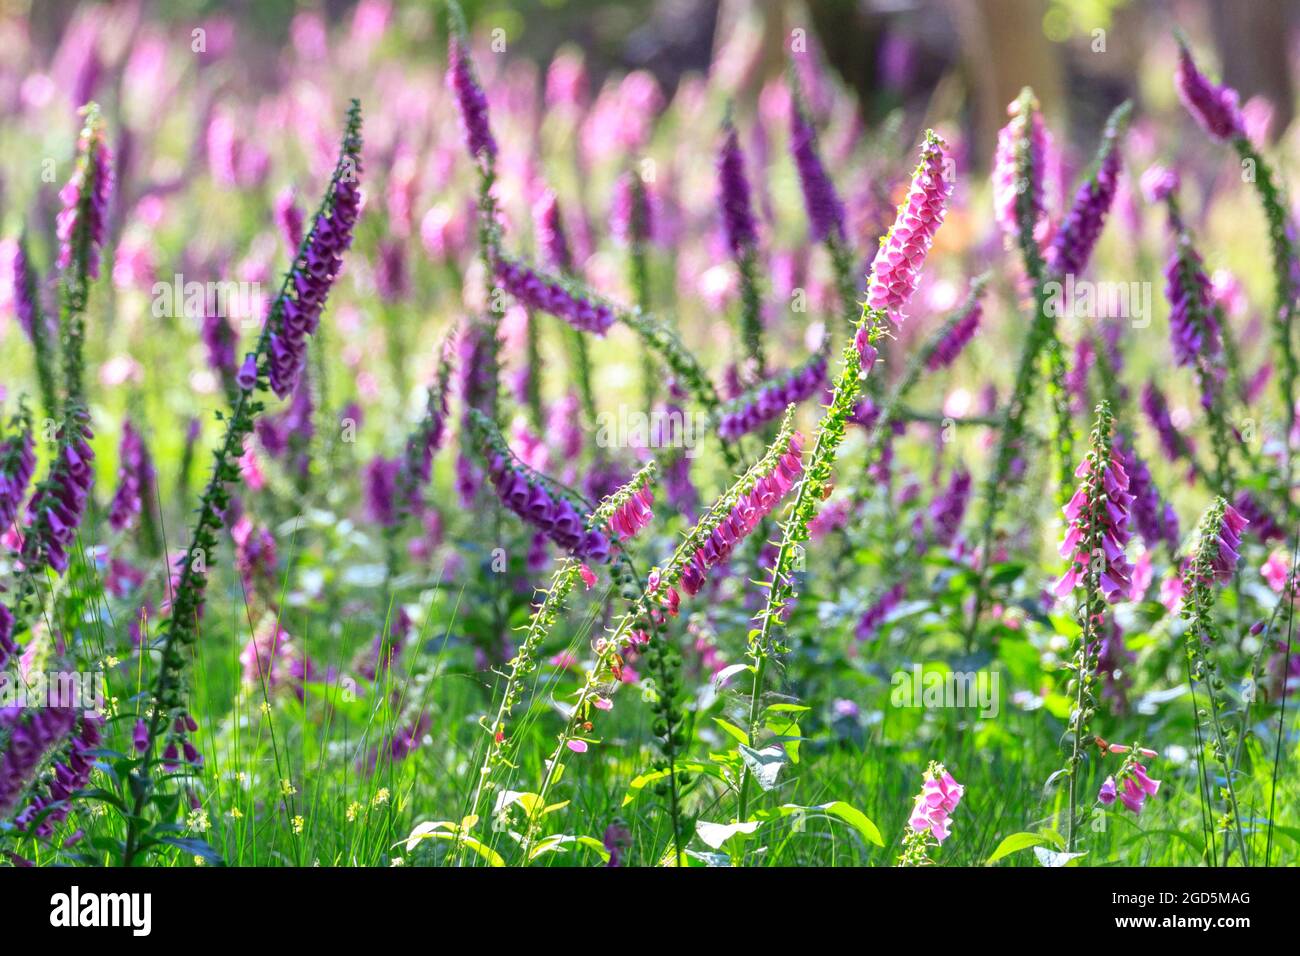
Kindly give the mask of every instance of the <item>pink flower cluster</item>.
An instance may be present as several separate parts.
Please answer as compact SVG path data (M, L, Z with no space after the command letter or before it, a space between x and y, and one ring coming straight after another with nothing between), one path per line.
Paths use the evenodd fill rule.
M78 144L79 157L74 173L59 195L63 207L56 220L56 232L61 244L57 262L60 269L67 269L73 262L74 254L82 251L80 244L84 242L85 272L88 277L97 279L99 272L99 250L105 238L109 202L112 188L111 153L105 141L102 127L92 118L81 132Z
M796 432L790 439L789 448L769 473L758 480L750 492L740 497L728 516L719 524L685 564L681 572L681 585L688 595L696 595L703 585L709 570L727 561L736 544L752 532L762 518L769 514L794 485L803 470L802 453L802 436Z
M1212 576L1217 583L1224 584L1231 580L1239 558L1239 550L1241 542L1241 533L1250 522L1230 505L1225 505L1222 518L1218 528L1215 540L1215 553L1210 563Z
M653 494L648 484L643 486L630 495L627 500L617 507L609 520L610 527L622 540L628 540L640 532L653 518L651 507L653 503Z
M1022 102L1019 98L1007 106L1010 122L999 131L995 152L992 179L995 219L1010 244L1019 242L1019 229L1016 210L1019 193L1019 171L1017 167L1017 148L1027 122L1020 108ZM1044 204L1044 178L1045 158L1049 147L1050 137L1040 113L1035 110L1029 135L1029 148L1032 180L1029 184L1036 238L1041 238L1040 234L1047 223Z
M912 829L918 832L929 832L939 844L943 843L951 832L950 816L955 810L964 794L964 787L958 783L946 769L939 767L936 773L927 772L921 793L917 797L909 822Z
M1081 484L1063 510L1070 525L1059 551L1062 557L1072 558L1071 565L1055 587L1056 597L1066 597L1084 578L1092 557L1088 549L1095 533L1105 557L1105 568L1100 572L1099 585L1106 600L1113 604L1130 592L1132 571L1125 552L1131 532L1129 518L1133 497L1129 492L1129 477L1117 457L1113 454L1100 476L1093 475L1093 457L1086 458L1075 471L1075 476L1082 479ZM1094 513L1098 515L1099 528L1091 528Z
M1122 775L1119 786L1113 776L1108 777L1100 789L1098 796L1100 802L1108 806L1114 803L1117 797L1124 806L1134 814L1140 814L1147 797L1155 795L1159 791L1160 781L1149 778L1145 767L1139 763L1134 763L1131 772Z
M903 317L902 310L914 293L924 261L946 213L946 203L954 186L945 176L944 141L931 134L922 150L921 161L914 174L909 191L892 229L881 245L873 261L867 299L869 308L886 310L892 321L901 324Z

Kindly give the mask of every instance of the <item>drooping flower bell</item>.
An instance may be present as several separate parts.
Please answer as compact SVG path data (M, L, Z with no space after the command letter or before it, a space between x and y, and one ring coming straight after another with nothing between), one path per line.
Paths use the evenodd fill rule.
M1223 141L1245 135L1245 124L1239 105L1239 98L1236 91L1228 87L1214 84L1203 75L1197 67L1185 42L1179 37L1179 61L1175 75L1175 84L1180 99L1197 122L1214 140Z
M1069 568L1056 585L1054 594L1063 598L1080 585L1099 591L1107 602L1114 603L1127 596L1131 588L1131 570L1125 551L1130 535L1130 512L1133 498L1129 490L1129 477L1112 445L1110 411L1104 404L1100 407L1091 450L1074 472L1081 484L1063 510L1069 525L1059 553L1070 561Z

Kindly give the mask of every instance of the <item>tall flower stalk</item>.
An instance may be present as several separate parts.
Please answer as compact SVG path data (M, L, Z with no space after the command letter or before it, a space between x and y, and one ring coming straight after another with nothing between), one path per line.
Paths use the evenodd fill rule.
M1064 267L1072 271L1084 267L1113 200L1120 142L1127 127L1132 105L1126 102L1113 111L1107 122L1093 167L1078 189L1072 210L1056 235L1049 260L1032 240L1039 214L1032 185L1036 178L1032 138L1022 135L1017 151L1020 186L1016 187L1018 231L1028 276L1051 277ZM994 532L1013 474L1012 463L1019 453L1026 434L1026 417L1037 390L1041 358L1057 339L1056 311L1049 299L1048 281L1036 281L1034 293L1035 313L1019 360L1011 394L1003 415L993 466L982 487L979 536L980 567L967 634L967 645L971 647L986 602ZM1069 399L1064 387L1064 367L1059 363L1047 371L1053 382L1058 440L1065 438ZM1059 341L1055 348L1059 359Z
M231 499L230 486L239 476L238 460L255 419L264 407L257 393L272 389L288 394L301 370L305 337L318 318L338 268L338 257L350 244L359 208L359 178L361 171L361 104L352 100L338 161L322 202L273 303L254 350L247 355L240 375L238 396L226 420L226 434L214 457L212 473L201 500L190 542L179 563L170 614L159 644L160 661L153 685L139 765L131 774L132 812L128 820L122 858L123 865L133 865L145 839L143 812L154 795L158 743L166 736L179 737L192 719L188 716L185 668L198 634L208 570ZM164 754L175 749L175 738L168 743ZM273 350L272 341L280 342L280 350Z
M602 687L617 685L623 669L623 652L639 643L637 634L652 609L673 601L679 584L691 594L685 579L698 568L699 554L719 539L723 527L741 520L737 513L752 511L759 498L769 511L780 498L767 482L798 446L790 409L768 451L711 506L664 564L652 570L642 593L595 644L596 658L576 696L555 747L545 764L546 768L528 822L523 843L524 859L528 859L537 837L541 809L546 806L547 795L563 769L566 752L580 754L589 750L589 742L583 738L594 718Z
M794 570L809 535L808 526L829 491L838 450L856 408L859 393L879 355L876 343L886 335L887 320L900 324L937 230L943 220L952 185L945 175L945 143L932 131L927 131L907 198L900 204L894 225L882 243L868 281L866 302L854 327L854 340L843 350L842 365L827 408L819 424L806 465L796 485L782 530L756 631L751 633L747 649L751 673L747 735L752 747L762 729L768 668L778 651L776 632L785 626L787 608L795 595ZM737 787L736 822L748 822L754 773L748 760L743 761Z
M52 420L58 418L59 406L58 391L53 366L55 357L52 353L57 344L50 342L49 328L39 295L37 275L30 258L24 233L16 241L12 263L12 275L15 311L20 324L31 342L36 373L45 415Z
M1220 496L1201 519L1188 561L1183 567L1183 600L1180 614L1187 625L1185 636L1189 680L1203 685L1207 701L1205 709L1198 709L1195 718L1209 738L1210 755L1219 766L1225 781L1222 793L1226 812L1218 819L1217 830L1233 830L1243 863L1250 864L1250 854L1244 835L1235 784L1236 766L1231 757L1232 745L1224 720L1227 702L1214 651L1220 640L1220 632L1213 615L1216 585L1232 580L1238 563L1241 534L1249 522ZM1223 861L1226 866L1231 853L1229 841L1225 840ZM1202 752L1198 761L1203 777L1208 777ZM1203 790L1208 793L1209 786L1206 778Z
M739 274L741 305L739 323L740 338L753 376L762 376L766 370L762 339L761 301L757 275L758 233L752 207L751 190L745 167L745 157L729 110L723 125L723 142L717 159L718 179L718 203L725 239Z
M1076 841L1076 822L1080 780L1090 721L1096 712L1097 700L1093 690L1097 671L1097 658L1106 635L1105 605L1128 597L1131 571L1124 551L1130 536L1130 512L1133 498L1129 491L1129 477L1113 444L1113 419L1109 405L1103 401L1097 408L1097 418L1091 434L1091 450L1074 472L1081 482L1063 512L1069 524L1059 552L1071 562L1054 590L1059 597L1077 593L1080 634L1070 668L1069 690L1074 697L1069 724L1072 738L1071 753L1066 769L1069 777L1069 794L1066 824L1067 851L1073 851Z
M83 349L85 334L85 314L90 282L99 276L100 250L105 240L112 184L111 156L97 105L92 103L83 108L84 124L78 138L77 157L72 177L60 192L63 209L58 215L56 231L60 242L58 264L62 274L61 295L61 326L64 385L68 406L78 406L84 403L83 366Z

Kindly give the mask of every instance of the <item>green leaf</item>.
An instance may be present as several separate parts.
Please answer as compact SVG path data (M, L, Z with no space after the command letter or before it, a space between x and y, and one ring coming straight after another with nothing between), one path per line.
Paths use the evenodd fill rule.
M622 802L622 806L626 806L632 802L647 785L666 779L670 772L667 768L641 774L631 780L626 794ZM723 779L720 769L716 766L693 762L676 763L676 769L679 773L683 771L694 773L704 773L719 779Z
M845 801L835 801L825 804L808 806L795 804L785 804L773 810L763 811L755 815L763 819L775 819L799 815L834 816L854 828L866 841L879 847L884 847L883 839L877 826L867 816Z
M749 735L742 729L722 718L714 717L713 720L717 724L730 736L737 741L743 746L748 746L750 742Z
M1018 832L1010 835L1002 840L992 855L986 861L986 865L990 865L1011 854L1033 846L1038 846L1046 842L1046 838L1041 834L1028 832Z
M1034 847L1034 853L1041 865L1051 868L1058 868L1068 866L1076 859L1086 856L1086 852L1071 853L1048 850L1041 847Z

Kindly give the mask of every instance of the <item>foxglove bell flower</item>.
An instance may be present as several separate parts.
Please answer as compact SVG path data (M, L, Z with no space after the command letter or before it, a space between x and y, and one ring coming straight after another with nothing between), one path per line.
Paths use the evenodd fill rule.
M287 398L293 391L306 360L307 338L315 332L331 288L342 266L342 254L350 247L361 201L359 186L360 160L360 135L349 138L344 147L348 161L343 163L326 210L319 214L293 267L288 284L291 293L279 299L270 319L268 372L271 388L280 399Z
M39 485L28 506L28 526L22 552L24 563L30 568L48 567L61 574L68 568L70 550L85 512L94 478L93 467L94 454L88 443L93 434L89 426L89 416L83 409L74 407L66 416L56 435L56 454L48 475Z
M1032 178L1027 185L1029 191L1036 236L1047 223L1044 199L1044 181L1045 159L1049 146L1049 134L1041 115L1030 97L1021 95L1006 108L1011 121L998 132L992 176L995 218L1009 245L1014 246L1019 243L1019 227L1016 208L1021 187L1017 150L1029 124L1029 160ZM1027 111L1032 117L1032 123L1026 115Z
M1203 269L1201 257L1188 241L1180 237L1164 271L1166 280L1165 293L1171 305L1169 320L1173 354L1176 366L1195 367L1201 359L1211 362L1217 361L1222 349L1220 330L1209 300L1210 282Z
M1198 69L1186 44L1179 39L1179 61L1175 75L1175 83L1180 99L1196 121L1210 137L1221 142L1245 135L1245 124L1239 105L1238 93L1229 87L1216 85L1207 79Z
M32 478L36 464L30 421L21 413L11 421L11 434L0 442L0 532L6 530L13 524Z
M1081 484L1063 510L1069 526L1060 548L1061 556L1070 560L1070 567L1055 586L1056 597L1064 597L1089 578L1094 571L1098 577L1093 584L1109 603L1115 603L1130 592L1132 570L1125 553L1130 534L1130 513L1133 497L1129 490L1129 477L1118 456L1112 449L1108 429L1109 421L1103 417L1093 448L1074 472ZM1094 549L1099 549L1103 560L1100 569L1093 569Z
M119 454L118 487L110 506L109 520L112 529L119 532L129 527L152 500L155 476L155 470L150 456L139 433L130 421L126 421L123 426Z
M845 208L825 167L819 154L815 132L798 96L792 96L790 102L790 146L802 187L809 224L810 237L815 243L830 239L843 240L845 235Z
M652 230L651 206L645 184L636 172L626 172L617 180L610 218L612 233L626 245L649 242Z
M460 114L466 145L471 157L476 160L482 155L493 161L497 154L497 145L491 131L487 98L475 74L466 38L460 30L453 30L449 43L449 63L446 83L456 99Z
M1203 570L1207 583L1225 584L1231 580L1239 560L1239 551L1241 544L1241 533L1249 524L1248 520L1233 507L1220 499L1209 511L1202 523L1195 555L1190 570L1193 575L1199 577L1198 570Z
M593 301L570 290L564 282L550 278L523 264L500 256L495 265L496 275L505 290L526 306L558 316L579 330L603 336L615 321L614 310L606 303Z
M631 539L653 519L651 507L653 503L653 494L648 484L631 493L626 500L616 508L609 521L610 528L623 540Z
M66 759L54 763L52 777L46 789L35 794L25 808L15 819L16 826L25 831L30 830L37 817L42 817L33 830L37 837L49 838L57 824L67 819L71 807L69 802L72 796L89 785L94 765L93 751L101 744L100 717L82 715L79 727L70 728L70 739Z
M22 710L9 719L9 735L4 751L0 755L0 819L7 819L22 795L34 778L45 756L49 752L73 730L76 720L75 710L68 708L36 707Z
M740 257L752 252L757 245L758 235L752 210L750 185L746 174L744 157L734 125L729 121L725 124L723 144L718 157L718 201L725 238L734 256Z
M1066 217L1056 232L1046 257L1048 268L1058 276L1082 273L1095 246L1115 196L1121 167L1120 138L1128 117L1128 110L1121 108L1113 117L1106 130L1094 173L1081 183Z
M693 597L702 588L709 571L727 561L737 544L751 533L795 485L803 471L802 453L802 436L796 432L791 435L787 449L776 461L770 471L758 478L752 489L735 503L728 514L709 535L683 565L680 580L683 590Z
M956 809L964 794L964 789L941 764L932 764L925 774L922 791L917 797L908 823L916 833L928 833L941 845L951 833L951 815Z
M106 142L97 107L92 105L85 109L86 120L79 137L77 147L78 156L72 177L59 193L63 207L56 220L56 231L59 242L58 266L63 271L84 269L86 277L98 278L100 250L105 240L112 185L111 152Z
M556 193L548 189L535 203L533 213L536 229L537 245L549 267L561 272L569 272L573 266L573 259Z
M982 319L982 301L976 300L958 320L945 337L939 341L927 360L927 368L931 371L936 371L951 365L974 337Z
M970 496L972 481L970 473L964 469L955 469L945 490L932 502L929 513L934 538L937 544L944 547L950 546L958 534Z
M923 145L920 162L914 173L907 196L899 208L895 223L883 241L873 261L867 293L867 304L870 309L884 310L893 322L901 324L905 307L916 289L922 266L946 213L946 204L954 186L946 176L945 142L930 131Z
M781 377L773 379L742 395L728 404L719 416L718 433L725 441L733 441L779 418L790 404L797 404L823 391L827 383L827 361L824 355L819 354L805 364Z

